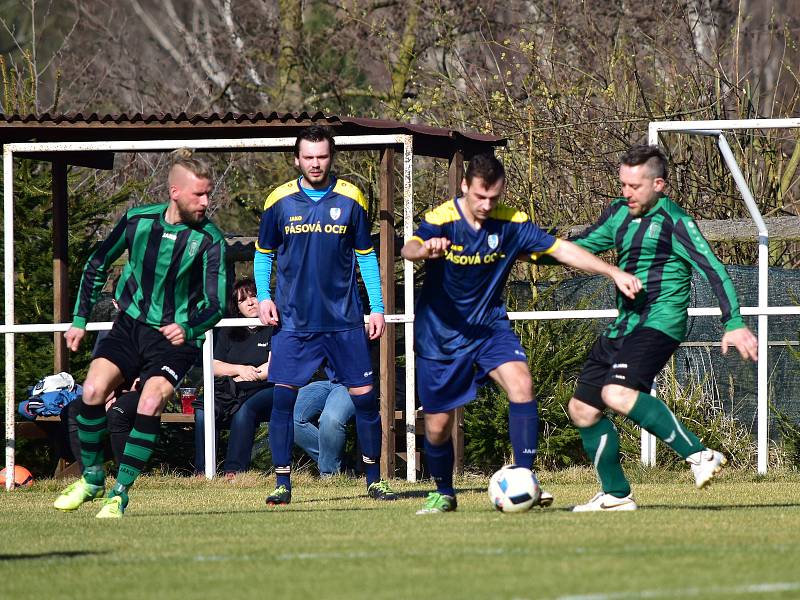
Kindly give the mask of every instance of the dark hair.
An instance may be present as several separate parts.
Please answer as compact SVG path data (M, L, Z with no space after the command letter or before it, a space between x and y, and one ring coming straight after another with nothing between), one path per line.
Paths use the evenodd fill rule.
M231 301L229 311L231 316L239 319L242 315L238 307L239 301L251 296L257 297L257 290L255 282L250 277L246 277L239 280L234 284L231 295ZM229 334L232 341L242 341L248 337L247 331L247 327L233 327Z
M473 156L468 165L465 175L465 179L469 187L474 177L480 177L487 186L495 184L498 181L505 178L505 170L501 162L491 153L486 153Z
M232 296L233 305L236 306L241 301L248 297L257 297L257 290L255 282L250 277L246 277L239 280L233 285Z
M330 154L333 155L335 151L335 143L333 133L329 127L318 125L312 125L300 131L296 139L294 147L294 153L295 157L299 157L299 149L301 141L318 142L327 140L329 144Z
M235 318L237 317L241 317L241 313L238 308L238 303L248 297L253 296L257 296L257 290L255 282L250 277L246 277L236 281L232 289L229 311L231 316Z
M632 146L624 153L620 156L620 164L627 166L638 166L643 164L647 164L651 175L655 178L667 179L668 171L668 162L665 155L659 146L655 145L647 145L641 144Z

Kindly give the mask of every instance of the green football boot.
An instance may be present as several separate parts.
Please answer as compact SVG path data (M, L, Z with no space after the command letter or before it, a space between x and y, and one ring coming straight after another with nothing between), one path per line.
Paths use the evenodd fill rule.
M284 485L280 485L271 493L267 497L265 501L267 505L273 506L282 505L288 505L291 501L291 490Z
M117 519L122 518L128 503L127 494L119 494L112 491L109 496L102 500L102 506L99 512L97 513L96 518L101 519Z
M369 485L367 489L368 495L371 498L386 501L393 501L398 499L397 495L390 487L387 481L383 480L379 480Z
M428 494L424 507L416 512L417 515L433 514L456 511L457 507L457 501L455 496L446 495L438 492L432 492Z
M68 486L64 489L54 502L53 506L57 509L64 511L73 511L79 508L83 503L92 501L103 496L104 492L104 485L95 485L87 483L84 477L81 478Z

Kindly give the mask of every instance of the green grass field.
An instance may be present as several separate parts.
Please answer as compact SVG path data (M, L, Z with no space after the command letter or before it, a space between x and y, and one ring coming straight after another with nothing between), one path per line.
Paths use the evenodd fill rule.
M249 473L235 484L165 476L142 477L133 490L128 511L122 521L95 520L96 503L67 515L50 507L63 482L39 481L30 489L0 493L0 560L3 576L0 598L231 598L465 598L597 600L651 598L800 598L800 473L779 473L760 479L749 473L727 473L708 490L694 490L687 472L640 471L633 474L640 510L629 514L572 514L567 507L589 498L596 490L589 470L539 474L557 500L552 508L507 516L492 510L485 493L486 477L459 478L459 511L453 514L414 516L429 485L396 482L403 499L393 503L378 503L363 497L363 481L341 478L324 484L304 475L296 477L294 502L290 506L269 509L262 503L272 479Z

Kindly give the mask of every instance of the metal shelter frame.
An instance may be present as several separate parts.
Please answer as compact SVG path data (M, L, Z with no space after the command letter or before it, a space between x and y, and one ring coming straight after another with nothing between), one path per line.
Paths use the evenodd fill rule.
M69 329L70 323L46 325L14 325L14 243L13 214L14 210L13 165L14 154L44 152L57 153L61 152L124 151L164 151L185 147L205 150L222 149L233 150L247 148L292 149L296 138L278 138L157 140L151 141L37 142L4 144L3 152L4 198L3 206L4 232L5 324L0 327L5 339L5 413L6 451L5 462L8 472L13 472L15 441L15 373L14 369L15 349L14 334L37 332L61 332ZM397 315L387 314L387 323L404 323L405 330L406 374L406 428L407 476L412 481L416 476L415 404L413 354L413 264L405 260L404 280L412 285L404 285L405 314ZM403 200L404 234L406 238L412 234L413 220L413 187L412 180L413 136L406 134L336 136L337 147L388 148L401 146L403 153ZM204 408L209 416L214 414L213 386L213 333L209 332L203 347L204 395ZM213 417L204 421L206 477L213 478L216 465L215 424ZM223 319L218 326L230 326L246 324L251 320L239 319ZM109 329L112 323L88 323L87 330ZM7 478L6 489L13 489L13 478ZM384 439L387 435L386 416L384 409ZM395 283L384 278L385 289ZM390 405L389 410L393 422L394 407ZM395 430L392 422L390 431Z
M398 417L395 413L396 353L396 326L404 324L407 354L412 336L413 288L405 288L406 314L395 314L395 268L398 257L396 242L400 228L396 221L395 153L402 150L404 230L407 236L413 227L411 211L413 155L448 160L448 190L453 195L460 185L464 160L479 152L507 144L504 138L492 135L396 121L312 112L252 112L199 114L174 113L66 114L0 114L0 140L4 154L4 191L6 312L0 330L13 351L6 363L6 374L13 363L14 334L39 331L54 332L54 371L68 370L69 354L61 332L69 327L72 305L69 300L67 228L68 224L67 165L109 170L113 168L116 151L167 151L182 146L205 150L215 149L245 152L259 150L285 151L292 148L298 132L311 124L330 126L339 146L354 150L380 150L377 208L380 233L377 247L388 330L380 339L380 374L378 386L383 434L381 464L381 476L394 476L397 457L412 461L406 466L410 478L416 478L415 410L404 410L405 452L395 452ZM13 156L52 163L53 232L53 325L14 325L13 302ZM6 463L12 465L14 448L14 376L6 381ZM228 261L248 260L252 253L244 237L228 241ZM463 410L453 428L457 471L463 464ZM412 384L406 386L406 407L413 408L413 369L405 376ZM218 326L245 325L247 319L223 319ZM89 323L88 330L108 329L112 323ZM405 265L405 274L411 274L411 266Z

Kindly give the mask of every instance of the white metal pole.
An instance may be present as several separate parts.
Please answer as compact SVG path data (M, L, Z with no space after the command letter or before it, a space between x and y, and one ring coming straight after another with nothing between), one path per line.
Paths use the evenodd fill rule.
M686 132L690 130L713 130L766 129L800 128L800 118L784 118L782 119L750 119L679 121L655 121L649 123L649 132L656 131ZM650 141L652 145L658 142Z
M6 144L3 155L4 189L4 258L5 296L4 309L6 325L14 325L14 283L13 230L13 152ZM6 490L12 490L14 485L15 443L15 374L14 369L15 357L14 332L8 332L4 334L5 342L5 442Z
M640 460L643 465L650 467L656 466L657 450L657 438L643 428L640 431ZM653 397L657 397L657 393L655 381L654 380L650 393Z
M203 363L203 376L204 434L204 445L205 475L207 479L214 479L216 472L216 423L214 390L213 355L213 328L206 332L202 349Z
M414 333L413 319L414 307L414 270L412 262L405 260L404 265L404 313L407 319L404 328L405 340L404 340L406 363L406 406L405 415L407 468L406 479L411 482L416 481L416 413L415 390L415 361L413 341ZM413 181L412 176L413 154L413 136L405 136L403 148L403 225L404 239L410 238L413 233Z
M768 290L769 240L767 228L753 196L724 135L720 134L718 138L718 146L725 161L744 200L750 214L758 229L758 304L760 310L768 307ZM757 367L757 472L764 475L767 471L768 450L768 315L758 314L758 351L759 357Z
M657 455L657 438L649 432L640 427L640 461L644 466L653 467L656 465ZM648 129L648 144L653 145L658 145L658 130L653 127L653 123L651 123ZM651 391L652 396L657 397L656 385L654 380Z
M293 148L296 138L292 137L279 138L219 139L148 140L66 142L22 142L7 144L3 147L9 147L14 152L112 151L112 152L169 151L179 147L186 147L205 151L210 150L250 150L260 148L287 149ZM377 135L335 136L336 147L355 146L384 146L388 144L403 144L405 138L413 137L403 134L381 134Z

